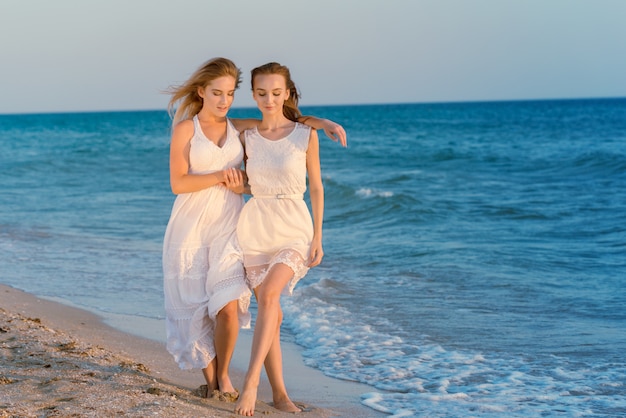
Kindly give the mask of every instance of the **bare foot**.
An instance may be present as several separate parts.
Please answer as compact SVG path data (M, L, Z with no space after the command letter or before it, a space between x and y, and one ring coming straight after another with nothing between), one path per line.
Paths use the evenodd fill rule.
M227 378L219 382L219 389L221 392L232 393L236 392L236 390L232 384L229 378Z
M278 400L274 400L273 403L273 407L284 412L294 413L298 413L303 411L288 398L284 398L286 399Z
M234 412L239 415L246 416L253 416L255 408L257 394L255 389L250 390L244 390L235 406Z
M237 401L239 397L239 392L236 390L232 392L219 392L219 400L221 401L233 403Z

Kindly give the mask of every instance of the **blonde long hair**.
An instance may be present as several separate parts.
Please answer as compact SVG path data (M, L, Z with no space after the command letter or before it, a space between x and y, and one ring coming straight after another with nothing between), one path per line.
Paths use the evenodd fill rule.
M203 100L198 94L198 89L206 87L212 80L225 76L232 76L235 80L235 89L238 88L241 82L241 70L229 59L219 57L211 59L198 68L190 77L186 82L178 86L172 86L167 91L171 96L168 106L168 113L173 119L173 126L183 120L188 119L196 115L202 108ZM177 102L179 104L174 113Z
M295 122L302 114L298 107L298 102L300 97L295 84L291 78L289 69L287 67L275 62L271 62L255 68L251 72L251 79L252 89L254 92L254 87L255 77L258 75L266 75L275 74L282 75L285 79L287 88L290 94L288 99L284 102L283 109L283 115L288 119Z

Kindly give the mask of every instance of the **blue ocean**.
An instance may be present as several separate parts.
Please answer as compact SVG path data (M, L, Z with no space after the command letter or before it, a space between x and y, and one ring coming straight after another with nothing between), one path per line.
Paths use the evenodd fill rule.
M323 263L298 284L294 296L284 298L284 338L299 345L306 364L334 378L364 383L372 388L360 398L364 405L395 417L626 417L626 99L302 107L303 112L340 122L349 134L347 150L320 134L322 167L326 196ZM165 111L124 112L0 115L0 282L42 296L62 299L93 311L158 319L164 318L160 247L174 198L169 188L168 163L170 120ZM232 109L230 117L258 117L257 109Z

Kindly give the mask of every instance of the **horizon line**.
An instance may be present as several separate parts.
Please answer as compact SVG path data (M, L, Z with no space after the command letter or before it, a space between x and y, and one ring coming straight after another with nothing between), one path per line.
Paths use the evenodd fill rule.
M378 102L356 103L334 104L322 104L300 105L299 108L328 107L345 107L368 106L420 105L470 104L507 103L540 102L587 101L600 100L621 100L626 99L626 96L593 96L589 97L553 98L517 99L501 99L479 100L470 99L466 100L410 102L409 101L391 102ZM17 112L13 113L0 113L0 116L41 115L91 113L115 113L138 112L167 112L167 108L139 109L113 109L91 110L70 110L48 111ZM232 106L230 110L259 110L255 106Z

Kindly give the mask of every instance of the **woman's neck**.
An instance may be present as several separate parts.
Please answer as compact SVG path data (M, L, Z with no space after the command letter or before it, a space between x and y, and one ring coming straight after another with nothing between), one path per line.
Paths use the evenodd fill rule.
M274 131L283 129L287 127L293 126L294 122L288 119L282 114L278 115L264 115L258 127L259 130L270 131Z
M283 138L289 135L293 131L295 122L292 121L281 115L283 117L275 118L272 117L268 118L264 117L260 124L258 125L257 129L260 134L267 139L272 140L278 140Z
M202 109L197 115L199 120L203 123L212 124L218 124L223 123L226 121L226 117L222 116L218 116L210 112L204 111L203 113Z

